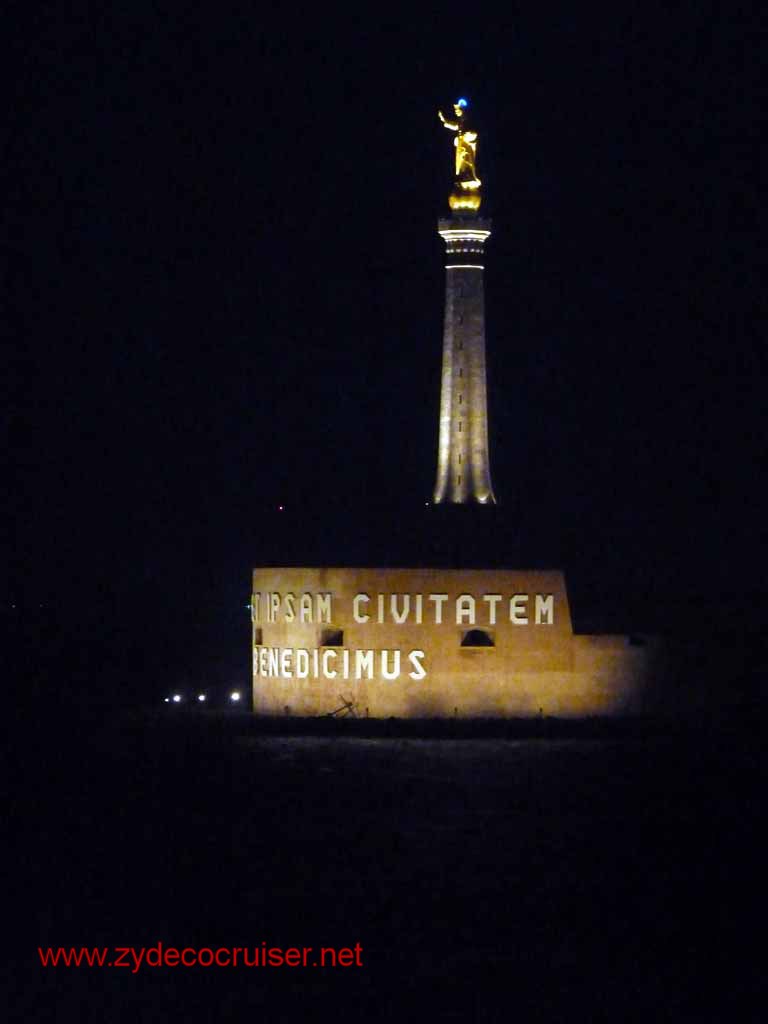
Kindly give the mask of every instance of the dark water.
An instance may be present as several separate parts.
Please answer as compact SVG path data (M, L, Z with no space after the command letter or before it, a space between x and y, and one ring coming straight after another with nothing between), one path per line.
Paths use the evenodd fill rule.
M30 946L17 950L15 1020L305 1020L340 1015L352 1020L690 1020L751 1018L763 979L750 929L758 918L762 884L757 828L761 820L763 749L752 731L734 728L645 737L531 739L265 735L248 720L187 717L51 722L29 726L19 753L17 803L30 825L16 852ZM136 974L124 969L40 968L36 946L261 946L361 947L362 968L143 968Z

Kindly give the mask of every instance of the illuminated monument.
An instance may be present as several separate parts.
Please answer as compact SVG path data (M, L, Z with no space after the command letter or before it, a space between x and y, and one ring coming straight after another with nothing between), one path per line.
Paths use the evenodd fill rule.
M454 188L448 201L453 216L438 221L438 231L446 246L446 281L437 476L434 494L434 504L496 503L491 482L488 442L483 274L484 266L484 245L491 232L491 221L476 216L481 203L480 182L476 169L477 133L469 128L466 115L467 101L460 98L454 106L455 120L449 122L440 111L439 116L445 127L456 133Z
M483 251L491 223L478 217L481 184L476 171L477 134L465 123L466 101L454 106L455 120L440 119L455 135L456 158L450 217L439 221L439 232L446 244L446 292L437 478L433 506L396 518L389 507L334 519L331 529L320 527L319 548L313 548L305 516L282 524L266 540L278 559L254 570L251 602L253 710L262 715L323 716L343 708L361 717L500 717L622 715L647 710L648 679L658 684L664 649L657 639L616 630L588 634L576 630L564 572L531 555L530 545L505 532L509 520L495 506L488 453L483 295Z

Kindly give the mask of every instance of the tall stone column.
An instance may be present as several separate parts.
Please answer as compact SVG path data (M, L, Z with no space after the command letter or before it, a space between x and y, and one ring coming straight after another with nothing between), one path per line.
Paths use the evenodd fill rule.
M488 434L483 273L484 267L484 245L491 232L491 223L488 219L455 215L438 221L438 231L446 246L446 282L437 475L434 496L434 503L463 503L495 504L490 472Z
M481 182L477 173L478 132L470 125L467 114L469 103L461 97L453 106L453 116L446 118L440 110L438 116L444 127L455 134L454 186L448 201L453 216L438 221L438 232L446 244L446 284L437 477L434 494L434 504L495 504L490 472L488 437L485 346L484 293L483 289L484 245L491 232L491 221L477 216L481 201Z

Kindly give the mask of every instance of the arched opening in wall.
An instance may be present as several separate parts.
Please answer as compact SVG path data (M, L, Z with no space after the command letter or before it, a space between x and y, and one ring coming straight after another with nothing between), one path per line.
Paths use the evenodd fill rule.
M483 630L473 629L464 633L461 642L461 647L495 647L495 643L493 635Z
M340 647L344 646L344 634L342 630L328 628L321 631L320 646L327 647Z

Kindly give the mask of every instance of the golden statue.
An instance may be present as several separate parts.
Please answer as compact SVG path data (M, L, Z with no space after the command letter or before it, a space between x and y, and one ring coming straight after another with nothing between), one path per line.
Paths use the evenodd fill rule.
M465 118L465 110L468 105L466 99L459 99L454 105L455 121L447 121L442 112L438 110L438 116L445 127L457 133L453 143L456 149L455 160L455 188L449 199L450 209L457 210L464 209L475 210L479 208L481 200L479 193L481 182L477 176L476 167L476 157L478 134L467 126Z

